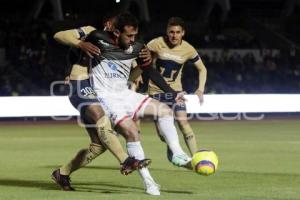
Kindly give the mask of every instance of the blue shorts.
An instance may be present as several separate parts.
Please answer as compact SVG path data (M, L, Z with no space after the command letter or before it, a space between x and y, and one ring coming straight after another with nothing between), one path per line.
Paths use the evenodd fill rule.
M96 94L93 89L92 89L90 84L89 79L85 79L87 80L71 80L70 83L70 90L71 90L70 94L69 99L72 105L82 114L82 110L83 112L85 107L89 105L95 103L99 103Z
M168 105L170 107L176 112L177 111L186 111L186 107L185 104L178 104L176 103L174 95L170 93L158 93L160 94L150 95L150 97Z

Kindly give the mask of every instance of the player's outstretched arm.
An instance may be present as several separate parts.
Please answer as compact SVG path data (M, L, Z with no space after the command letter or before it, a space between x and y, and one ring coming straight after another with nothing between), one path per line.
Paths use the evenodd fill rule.
M204 100L203 96L206 82L207 78L207 70L201 59L194 63L194 64L198 70L199 72L199 84L198 88L195 93L198 96L200 104L201 104L205 101Z

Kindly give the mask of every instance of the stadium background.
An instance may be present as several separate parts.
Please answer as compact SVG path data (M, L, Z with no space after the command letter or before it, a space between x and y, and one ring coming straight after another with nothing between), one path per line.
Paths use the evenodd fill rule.
M166 22L169 16L179 16L185 19L187 23L187 35L186 39L198 49L203 60L209 70L206 93L299 93L300 89L299 80L300 73L299 64L299 6L296 1L271 0L259 1L252 0L202 1L191 0L183 6L181 1L165 0L163 4L158 1L127 1L131 4L126 5L125 1L118 3L112 0L104 0L85 3L78 1L61 1L61 13L57 7L60 1L15 2L9 1L2 1L0 23L1 29L0 36L0 63L1 69L0 96L23 95L49 95L49 84L55 80L63 80L65 75L66 57L67 48L56 43L53 39L53 33L59 30L77 27L88 24L101 28L103 16L113 10L127 8L139 17L141 24L141 35L145 41L149 41L153 37L164 34ZM196 88L197 71L187 66L182 80L187 91L191 92ZM148 12L140 10L137 2L145 2L148 6Z
M113 10L126 9L137 15L141 23L141 38L146 41L164 33L166 22L170 16L181 16L187 23L187 32L186 39L197 48L208 70L206 94L300 94L300 11L300 0L190 0L186 1L170 0L159 1L155 0L122 0L118 3L112 0L62 1L57 0L23 1L2 0L0 10L0 97L17 96L50 96L50 84L54 81L63 80L65 76L67 47L57 44L52 37L56 31L89 24L101 28L103 16ZM299 113L276 113L262 121L239 120L235 114L213 120L192 121L193 128L197 131L198 141L201 147L213 148L219 156L221 169L212 177L202 177L188 171L171 166L165 159L165 147L153 133L154 128L152 123L146 123L142 126L143 138L146 153L153 159L152 172L162 186L163 199L288 199L299 199L300 173L299 147L300 137ZM88 141L83 129L77 126L76 121L45 121L40 118L12 118L0 118L0 199L117 199L151 199L143 193L143 188L136 174L129 177L120 177L118 170L118 164L109 153L98 159L90 166L75 174L73 179L74 185L79 191L73 194L65 193L58 190L49 178L50 172L69 158L81 147L86 145ZM192 93L197 85L197 71L187 64L182 79L186 91ZM57 95L64 95L68 91L63 85L55 89Z

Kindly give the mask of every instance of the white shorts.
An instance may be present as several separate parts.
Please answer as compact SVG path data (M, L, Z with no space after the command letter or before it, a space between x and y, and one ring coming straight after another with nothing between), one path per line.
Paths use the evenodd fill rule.
M98 99L102 107L106 113L110 118L114 126L115 126L119 124L124 120L127 118L131 118L131 119L135 120L139 117L136 115L139 113L143 113L144 110L146 106L149 102L151 98L146 95L140 94L128 89L126 89L121 92L115 93L102 93L97 93Z

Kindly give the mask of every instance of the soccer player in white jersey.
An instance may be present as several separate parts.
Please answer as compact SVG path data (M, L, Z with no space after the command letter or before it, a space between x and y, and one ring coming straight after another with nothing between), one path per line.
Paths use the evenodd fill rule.
M145 116L153 116L157 118L160 133L172 151L173 155L171 160L173 164L180 166L185 166L190 162L190 158L181 148L175 126L172 110L166 105L145 95L140 94L128 89L127 84L130 71L132 66L138 66L144 68L150 67L149 63L144 63L137 59L139 52L143 46L143 44L136 42L136 36L138 32L138 23L135 17L127 13L116 16L115 29L112 34L101 31L94 31L89 34L86 40L96 45L101 51L101 55L97 56L92 59L92 86L98 97L99 101L106 112L110 117L116 129L126 138L128 154L138 159L144 159L145 157L143 149L140 142L139 131L134 121L136 119ZM142 176L147 189L150 188L153 190L152 194L160 194L159 189L150 174L147 168L139 170Z
M95 46L90 43L83 41L87 34L96 28L89 26L76 29L61 31L55 34L54 38L61 43L71 46L72 50L69 54L70 72L68 77L70 86L70 93L69 100L75 108L79 110L81 119L89 126L86 129L90 138L91 143L85 148L80 149L73 158L59 168L53 171L51 175L52 179L65 191L71 191L76 190L71 186L70 179L70 175L75 171L85 166L108 149L117 158L120 163L120 169L122 174L127 175L138 168L145 167L151 162L147 159L140 161L127 155L117 137L113 132L109 118L105 114L98 102L92 89L89 82L88 65L80 65L75 61L80 60L82 53L89 56L100 54L100 50ZM113 18L109 17L105 22L105 30L110 31ZM149 59L151 59L151 55L149 53ZM147 58L148 53L146 55Z

